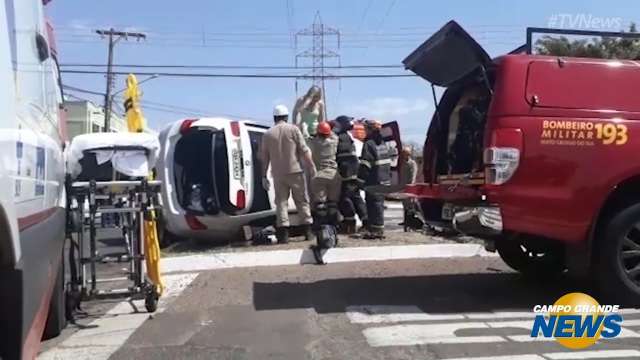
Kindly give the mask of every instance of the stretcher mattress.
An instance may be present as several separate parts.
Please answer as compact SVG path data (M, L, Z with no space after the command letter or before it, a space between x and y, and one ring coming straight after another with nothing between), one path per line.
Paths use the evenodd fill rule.
M108 164L116 171L130 177L146 177L155 165L159 155L160 145L157 137L149 134L141 133L95 133L76 136L66 151L67 171L74 180L84 172L86 177L86 171L94 171L94 169L84 169L89 162L99 167ZM96 178L104 177L96 173ZM92 159L87 159L88 155Z

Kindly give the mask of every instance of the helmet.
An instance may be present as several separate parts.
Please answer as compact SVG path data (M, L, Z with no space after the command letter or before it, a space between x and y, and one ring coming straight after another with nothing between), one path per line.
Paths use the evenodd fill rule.
M276 105L273 111L273 116L288 116L289 114L288 108L284 105Z
M329 123L325 121L321 121L323 122L318 123L317 129L317 133L323 135L330 135L331 133L331 127Z
M382 125L379 121L375 120L365 120L364 124L367 129L377 130L381 129Z
M339 116L335 119L335 122L342 131L347 131L351 129L352 128L352 124L353 118L348 116L343 115Z

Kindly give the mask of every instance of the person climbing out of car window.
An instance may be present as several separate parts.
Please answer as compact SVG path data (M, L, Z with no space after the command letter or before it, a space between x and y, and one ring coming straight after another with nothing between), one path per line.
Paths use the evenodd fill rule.
M338 138L332 131L330 124L327 122L320 122L317 127L316 136L311 140L310 145L312 155L317 171L316 176L311 179L312 211L314 222L313 228L317 239L317 246L313 248L318 263L323 263L321 250L331 248L337 245L337 232L338 212L337 203L339 198L340 184L337 168L336 157L338 142Z
M352 124L353 118L344 115L336 118L335 122L334 131L338 137L337 156L336 154L339 173L341 180L341 185L339 203L339 209L343 219L340 228L341 232L348 234L354 234L356 231L356 213L365 228L368 222L367 211L364 200L361 198L357 177L359 162L354 142L349 133L352 128Z
M305 178L301 164L303 160L307 166L311 178L316 177L316 170L309 147L306 144L300 129L294 125L287 123L289 115L288 109L283 105L279 105L274 108L274 125L264 134L260 151L263 169L263 175L262 186L268 191L270 187L267 172L270 164L274 183L276 210L276 236L279 243L288 243L289 234L288 199L291 194L298 212L303 219L305 236L307 240L311 240L313 236L311 229L312 219L309 201L306 191Z
M384 194L378 193L374 191L370 188L378 185L391 186L391 158L393 151L384 141L380 131L382 126L380 122L373 120L368 120L364 122L367 135L366 140L363 146L358 174L358 180L360 187L365 189L365 199L368 217L368 224L367 228L368 234L365 234L365 238L372 239L382 239L384 236Z
M316 135L317 125L321 122L326 121L324 110L324 103L322 97L322 91L319 87L314 85L310 88L306 94L298 99L297 100L293 110L293 123L298 126L299 126L305 139L309 139Z

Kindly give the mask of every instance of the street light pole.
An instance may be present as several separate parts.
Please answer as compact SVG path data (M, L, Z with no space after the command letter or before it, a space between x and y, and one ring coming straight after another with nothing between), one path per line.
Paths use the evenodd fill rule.
M144 83L155 79L159 77L159 75L158 74L154 74L150 76L139 82L138 81L138 85L140 85ZM119 90L112 94L110 99L110 103L113 103L115 99L115 96L127 90L126 86L125 88Z

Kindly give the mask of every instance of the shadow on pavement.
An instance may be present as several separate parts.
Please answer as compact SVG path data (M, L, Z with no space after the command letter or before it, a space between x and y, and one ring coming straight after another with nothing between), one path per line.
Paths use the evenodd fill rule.
M569 292L579 291L591 293L587 287L563 277L549 282L534 282L523 279L520 275L513 273L485 273L481 274L455 274L424 276L380 278L357 278L331 279L308 283L265 283L257 282L253 283L254 305L256 310L270 310L304 308L314 308L317 313L342 313L348 305L415 305L430 313L488 312L493 311L525 309L530 310L535 304L552 304L561 296Z

